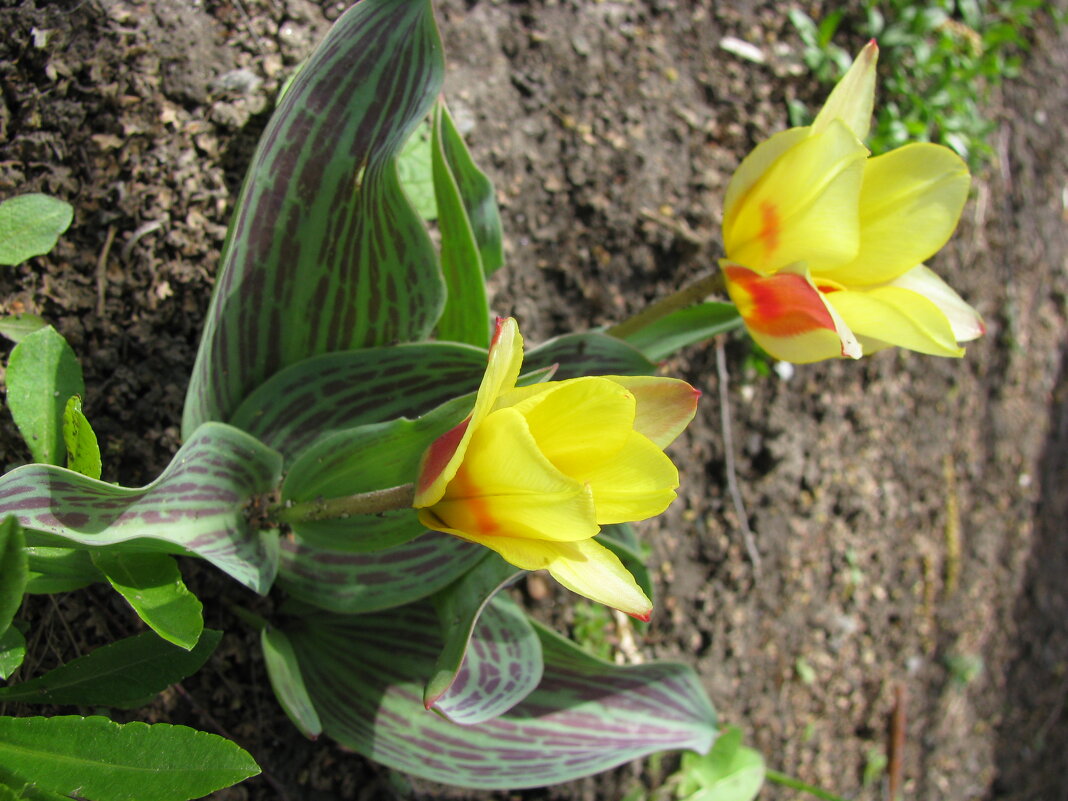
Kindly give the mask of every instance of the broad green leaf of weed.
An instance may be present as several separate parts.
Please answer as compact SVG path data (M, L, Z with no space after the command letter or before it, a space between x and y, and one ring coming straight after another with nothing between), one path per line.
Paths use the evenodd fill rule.
M94 479L99 479L101 475L101 456L96 436L82 410L81 396L73 395L67 400L63 417L63 436L67 454L67 464L68 468Z
M14 616L21 604L28 576L27 556L25 550L25 542L22 529L14 517L8 517L0 523L0 635L7 631L12 622Z
M52 326L46 326L25 337L12 351L7 368L7 402L16 424L29 447L35 461L50 464L61 464L65 455L62 426L63 414L67 400L73 395L84 395L84 385L81 368L73 351L63 337Z
M35 193L11 198L0 204L0 265L14 266L32 257L48 253L55 245L59 236L67 230L73 218L73 208L65 202L47 195Z

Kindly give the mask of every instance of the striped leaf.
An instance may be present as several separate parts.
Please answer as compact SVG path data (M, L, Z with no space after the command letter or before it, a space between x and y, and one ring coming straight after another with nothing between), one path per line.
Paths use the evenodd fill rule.
M689 345L704 341L718 334L733 330L742 326L742 319L733 303L709 301L679 310L627 336L626 341L637 348L651 360L658 361Z
M503 235L494 187L489 179L476 165L449 113L442 104L442 112L440 134L441 147L454 179L476 242L484 275L488 277L503 265Z
M248 394L281 369L318 354L425 338L436 324L444 299L444 286L434 248L420 218L406 198L398 180L395 159L410 134L430 109L443 81L442 49L429 0L363 0L340 18L297 75L268 124L247 175L230 226L220 272L186 400L182 431L188 436L205 420L228 421Z
M111 546L114 550L149 551L196 555L208 561L255 591L266 592L274 578L277 557L274 534L253 531L245 521L244 506L253 496L275 489L280 479L281 457L242 431L220 423L208 423L198 429L156 481L141 489L124 488L89 478L63 468L37 464L24 466L0 477L0 517L11 514L32 531L27 531L28 546Z
M540 680L542 671L541 650L524 615L494 613L491 619L480 615L497 592L524 572L507 563L494 553L488 553L482 562L431 599L441 621L444 645L424 690L423 703L426 708L434 707L452 720L465 723L480 722L505 711L526 696ZM496 649L495 642L520 644L522 649ZM473 650L469 645L473 634L478 638ZM481 717L472 716L472 711L480 711Z
M309 604L336 612L350 614L381 610L409 603L438 591L452 582L478 562L485 554L485 548L439 532L426 532L414 540L395 547L370 553L356 553L303 544L294 537L283 538L280 542L278 585L295 598Z
M589 375L648 375L654 373L656 365L630 344L600 332L585 332L556 337L528 351L524 359L524 369L547 367L554 364L559 366L554 378L558 380Z
M442 645L438 620L430 606L418 603L378 615L343 616L323 615L295 620L287 629L324 732L346 747L403 772L454 785L473 788L514 789L551 784L590 775L654 752L672 749L708 750L715 735L715 714L692 668L674 663L619 667L593 658L568 641L536 624L546 667L539 687L503 716L475 725L461 726L422 708L422 688Z
M445 144L446 130L457 136L444 103L439 100L435 107L433 118L432 154L432 171L441 243L441 265L447 289L447 299L438 324L438 336L442 339L468 343L488 349L490 340L490 320L483 269L478 244L455 176L448 159Z
M230 421L291 460L311 444L338 431L401 417L415 418L450 399L476 390L486 367L487 351L452 343L422 343L339 352L310 358L279 372L250 395Z

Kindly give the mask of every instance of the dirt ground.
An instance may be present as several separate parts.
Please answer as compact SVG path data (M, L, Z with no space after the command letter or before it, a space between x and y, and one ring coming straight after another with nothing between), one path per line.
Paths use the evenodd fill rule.
M672 451L684 477L679 500L662 518L641 528L652 547L660 594L649 635L637 656L682 660L697 668L724 720L738 725L775 768L853 799L884 799L883 780L864 782L865 769L885 753L895 696L905 699L904 797L912 799L1068 799L1062 756L1068 748L1068 388L1066 231L1068 95L1066 37L1042 17L1024 75L991 100L997 161L979 176L956 238L931 265L984 314L989 333L957 361L888 350L862 362L798 367L790 378L760 376L747 367L744 337L725 342L729 428L757 559L748 552L728 486L715 346L692 347L663 366L705 392L696 423ZM52 255L0 273L0 313L27 310L44 315L68 338L86 368L86 411L103 443L105 479L136 486L155 477L178 447L181 406L236 189L279 85L337 15L336 3L305 0L0 1L0 196L46 191L74 204L75 223ZM799 65L799 42L780 3L697 3L686 0L438 0L448 68L446 93L459 125L499 190L508 264L492 281L494 309L518 317L530 342L619 319L716 263L722 195L734 166L755 143L786 126L786 100L820 94ZM255 756L266 772L217 799L465 798L612 799L662 778L654 764L629 765L602 777L524 793L470 794L403 780L331 744L303 741L274 704L254 638L225 607L251 601L240 587L196 563L184 563L189 582L206 603L208 622L229 632L205 669L134 716L192 725L231 736ZM95 589L29 601L23 611L33 625L28 676L138 627L114 594ZM0 414L0 463L6 469L29 459L5 408ZM566 629L573 599L560 592L530 604ZM744 61L719 46L728 35L753 43L767 56L763 66ZM798 796L769 786L761 799Z

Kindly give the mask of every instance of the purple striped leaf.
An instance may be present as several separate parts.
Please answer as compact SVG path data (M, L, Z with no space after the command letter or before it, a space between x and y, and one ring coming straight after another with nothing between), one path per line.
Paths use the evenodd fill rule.
M524 573L491 552L474 568L457 581L434 596L432 602L439 615L444 645L424 690L423 701L425 708L433 707L454 721L466 723L479 722L504 712L527 695L540 681L542 670L540 645L532 637L534 633L524 615L496 612L489 623L482 613L496 593ZM522 648L496 648L496 644L519 644ZM471 649L473 635L476 643Z
M313 443L336 432L401 417L415 418L455 397L476 391L486 367L487 351L465 345L434 342L345 351L310 358L281 371L255 390L238 408L230 423L244 429L291 460Z
M399 184L394 160L411 133L428 112L441 87L444 67L441 44L429 0L362 0L341 17L296 76L268 124L247 175L230 226L219 275L186 400L182 430L188 435L206 420L228 421L248 394L281 369L319 354L426 338L434 327L444 302L444 285L433 244Z
M600 332L586 332L560 336L547 341L528 351L524 359L524 369L531 369L559 365L554 378L557 380L592 375L652 375L655 371L656 365L630 344Z
M198 429L156 481L140 489L125 488L92 479L63 468L38 464L26 465L0 477L0 518L11 513L27 528L28 546L109 546L118 550L196 555L208 561L254 591L264 593L271 586L277 566L276 534L251 530L246 521L243 507L254 496L275 489L280 479L282 457L244 432L220 423L208 423Z
M461 668L447 691L434 704L432 708L453 722L466 725L482 723L493 719L508 711L534 691L542 677L543 666L540 640L525 613L507 596L497 595L486 604L469 639ZM457 633L444 629L444 637L456 637Z
M590 775L658 751L684 749L707 752L716 734L716 716L693 670L685 665L662 663L621 667L591 657L573 644L535 623L544 656L544 675L537 689L505 714L480 724L461 726L423 708L422 690L443 645L437 616L428 604L416 604L374 615L342 616L324 614L295 620L286 628L324 732L346 747L403 772L458 786L491 789L514 789L552 784Z
M490 318L481 255L456 177L449 162L444 142L446 128L455 135L455 130L445 104L439 100L434 109L432 131L432 171L437 210L438 227L441 235L441 265L447 289L446 300L438 326L438 336L442 339L468 343L487 349L490 343Z

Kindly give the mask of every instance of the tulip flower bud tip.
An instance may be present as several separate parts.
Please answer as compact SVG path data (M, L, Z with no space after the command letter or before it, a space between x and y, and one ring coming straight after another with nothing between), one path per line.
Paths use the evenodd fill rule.
M651 610L643 615L635 613L626 613L631 617L642 622L648 623L651 618Z

